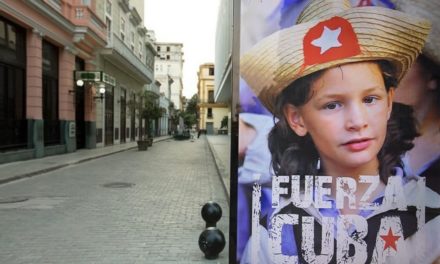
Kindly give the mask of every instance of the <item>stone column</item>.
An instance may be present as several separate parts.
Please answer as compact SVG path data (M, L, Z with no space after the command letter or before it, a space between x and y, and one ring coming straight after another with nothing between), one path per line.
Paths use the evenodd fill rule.
M96 107L94 97L95 96L94 91L95 88L90 84L86 83L84 84L85 104L85 128L86 138L85 147L89 149L96 148ZM86 71L93 71L97 68L92 62L86 62Z
M59 116L61 128L61 134L62 144L65 145L66 152L72 152L76 151L75 120L75 92L74 90L75 86L73 77L75 65L75 56L69 46L64 49L60 50L59 67Z
M26 52L27 56L26 75L26 117L28 121L28 147L33 148L34 150L34 157L44 157L44 132L43 109L42 72L42 33L36 30L32 31L27 31L27 41Z

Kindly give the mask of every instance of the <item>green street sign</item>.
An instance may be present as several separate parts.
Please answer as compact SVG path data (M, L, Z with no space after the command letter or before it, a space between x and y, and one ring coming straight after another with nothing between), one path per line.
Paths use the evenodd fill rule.
M103 72L102 75L102 82L103 82L110 85L115 86L116 86L116 83L115 78L110 75L107 74Z
M101 81L101 72L99 71L75 71L75 80L92 81L97 82Z

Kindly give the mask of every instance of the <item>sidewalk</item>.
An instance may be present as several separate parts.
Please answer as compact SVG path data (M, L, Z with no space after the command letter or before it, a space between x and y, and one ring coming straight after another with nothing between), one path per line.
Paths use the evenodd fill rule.
M219 175L223 184L229 201L230 197L230 148L231 137L228 135L206 135L207 141L214 158Z
M0 204L0 263L17 264L47 264L51 263L98 264L114 263L141 264L227 264L229 254L229 205L208 143L204 136L197 140L165 140L154 145L146 151L130 150L70 166L44 174L0 186L1 199ZM207 260L198 245L199 236L207 227L201 216L201 208L209 201L216 201L222 209L222 215L216 225L224 234L227 244L216 260Z
M80 163L131 149L138 147L136 141L104 147L101 147L93 149L81 149L76 151L76 152L40 158L3 164L0 165L0 184L2 184L24 178L29 177L55 170L71 165ZM153 143L173 138L170 136L164 136L160 137L154 137Z

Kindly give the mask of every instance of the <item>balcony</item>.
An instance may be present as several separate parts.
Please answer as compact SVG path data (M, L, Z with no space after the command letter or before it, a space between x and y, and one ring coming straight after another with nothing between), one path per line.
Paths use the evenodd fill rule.
M74 1L75 3L71 1L55 0L23 0L24 3L34 10L38 12L43 16L53 21L61 28L70 33L74 34L74 38L75 45L80 45L85 44L88 48L93 47L94 49L98 49L106 45L106 25L96 14L93 7L86 5L79 4L79 1ZM58 39L57 35L40 25L35 28L51 38ZM72 46L71 42L63 44L66 46Z
M133 8L131 9L130 20L133 24L133 25L138 26L140 23L141 25L142 19L141 17L135 8Z
M150 84L154 79L154 75L153 70L147 67L133 52L116 34L113 34L111 43L105 48L100 52L104 57L132 77L143 83Z
M130 7L129 0L119 0L119 5L125 13L129 12L130 11Z

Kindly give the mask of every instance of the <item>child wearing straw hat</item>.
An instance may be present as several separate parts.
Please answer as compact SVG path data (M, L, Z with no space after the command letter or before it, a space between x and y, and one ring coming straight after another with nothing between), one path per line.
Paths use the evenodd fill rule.
M424 179L403 177L401 155L413 147L412 140L416 135L410 109L401 105L393 104L394 88L420 53L430 29L429 22L397 11L378 7L351 8L349 1L337 0L323 1L317 0L312 2L303 10L295 26L279 31L265 38L242 56L240 63L241 75L266 107L274 114L278 121L269 135L269 146L272 156L272 166L275 173L272 182L272 211L262 216L257 205L253 211L252 236L246 247L241 263L380 263L396 261L408 263L423 257L423 263L430 263L437 257L435 251L429 256L419 256L405 241L423 228L426 219L440 229L440 217L425 218L425 207L440 207L440 196L423 186ZM438 238L419 236L417 243L439 243ZM257 185L254 189L254 204L261 195ZM421 201L424 194L426 202Z

